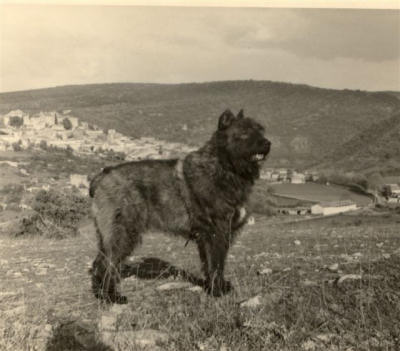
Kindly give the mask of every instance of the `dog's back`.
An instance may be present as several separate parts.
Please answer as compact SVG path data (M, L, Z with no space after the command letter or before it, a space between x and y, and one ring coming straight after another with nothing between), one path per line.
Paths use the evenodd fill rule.
M169 160L149 160L124 163L114 167L107 167L91 181L89 193L93 200L92 213L102 233L112 232L112 226L117 225L117 221L123 222L122 224L136 232L141 233L147 230L160 230L180 234L190 231L189 225L188 200L181 171L181 161L174 159Z

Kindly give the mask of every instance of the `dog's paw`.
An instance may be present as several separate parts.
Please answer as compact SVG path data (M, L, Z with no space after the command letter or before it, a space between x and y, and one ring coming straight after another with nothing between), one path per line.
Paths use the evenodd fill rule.
M127 297L123 295L117 294L118 295L114 295L111 300L112 303L121 304L127 304L128 302L128 301Z
M228 293L233 290L233 288L232 284L228 281L221 279L223 280L214 280L210 282L207 283L205 289L208 294L215 297L220 297Z
M118 293L111 293L97 292L93 294L96 298L106 303L113 304L111 303L120 304L127 304L128 300L127 297Z

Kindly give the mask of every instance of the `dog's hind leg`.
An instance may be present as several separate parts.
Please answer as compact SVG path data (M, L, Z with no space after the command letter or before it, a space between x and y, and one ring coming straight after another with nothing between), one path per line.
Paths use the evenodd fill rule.
M210 255L207 255L206 243L202 240L198 239L197 241L197 245L200 258L201 268L202 271L207 281L209 280L209 266L210 264L209 259Z
M101 239L99 242L99 252L93 264L92 275L92 288L96 297L107 302L123 304L127 302L127 298L119 293L119 285L121 278L121 266L125 258L130 255L137 244L140 243L140 234L126 228L124 224L120 221L121 216L116 215L110 229L112 233L106 236L101 234L101 229L97 228Z

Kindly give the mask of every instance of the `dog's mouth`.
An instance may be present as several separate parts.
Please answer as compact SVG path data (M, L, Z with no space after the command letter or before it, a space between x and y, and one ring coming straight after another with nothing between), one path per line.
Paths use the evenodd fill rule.
M258 153L251 156L251 161L254 162L261 162L265 160L267 155L267 154L262 153Z

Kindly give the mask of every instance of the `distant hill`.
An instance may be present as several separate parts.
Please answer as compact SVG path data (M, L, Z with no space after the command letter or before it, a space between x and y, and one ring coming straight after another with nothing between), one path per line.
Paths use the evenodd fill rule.
M385 93L392 95L398 98L399 100L400 98L400 91L385 91Z
M244 108L246 114L259 120L266 126L267 134L273 142L272 154L269 160L269 166L303 166L314 163L351 140L362 131L382 122L389 120L400 108L400 100L391 94L375 92L324 89L301 85L263 81L224 81L220 82L169 85L159 84L111 84L68 86L20 92L4 93L0 94L0 113L5 113L17 108L30 112L68 109L74 115L85 121L96 124L104 128L111 128L134 137L151 136L169 141L177 141L194 145L199 145L209 138L216 127L218 117L227 107L235 111Z
M356 135L333 152L325 157L324 161L318 167L323 169L332 168L332 164L337 169L360 171L371 173L377 171L386 174L400 174L400 114L396 114L390 118L375 123L370 126Z

